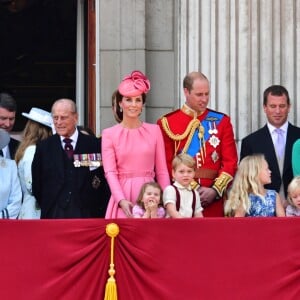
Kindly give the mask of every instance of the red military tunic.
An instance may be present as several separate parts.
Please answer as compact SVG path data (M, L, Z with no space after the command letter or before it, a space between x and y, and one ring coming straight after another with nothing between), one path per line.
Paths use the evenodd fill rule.
M237 152L232 125L228 116L222 113L207 109L202 114L197 116L195 111L184 105L182 108L168 114L158 120L158 124L161 128L164 140L166 153L167 164L170 176L171 178L172 161L175 155L182 152L189 154L195 158L197 165L194 187L198 187L197 183L205 187L211 187L215 189L219 197L222 197L228 185L232 180L236 172L238 159ZM215 217L224 216L223 211L223 199L214 202L204 210L204 216L210 216Z

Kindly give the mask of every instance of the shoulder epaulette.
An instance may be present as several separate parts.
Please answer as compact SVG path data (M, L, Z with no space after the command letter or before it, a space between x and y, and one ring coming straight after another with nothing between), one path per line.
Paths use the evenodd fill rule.
M208 111L212 112L216 114L223 115L221 116L226 116L228 115L224 113L219 111L214 110L209 108Z
M160 120L165 117L168 117L174 114L175 113L176 113L180 110L178 109L175 110L163 115L159 118Z

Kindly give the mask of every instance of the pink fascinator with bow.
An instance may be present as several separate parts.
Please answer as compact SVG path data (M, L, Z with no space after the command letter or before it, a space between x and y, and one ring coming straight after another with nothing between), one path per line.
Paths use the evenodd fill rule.
M140 95L144 93L146 94L150 89L150 83L149 79L141 72L136 70L130 74L125 76L119 85L118 90L121 95L128 97L135 97Z

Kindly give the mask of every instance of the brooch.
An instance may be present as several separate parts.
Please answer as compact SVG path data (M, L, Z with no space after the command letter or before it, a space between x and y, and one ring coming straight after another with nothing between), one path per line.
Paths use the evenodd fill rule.
M219 157L218 152L217 154L216 150L212 153L211 157L214 163L216 163L218 161Z
M220 141L218 137L214 135L212 135L209 140L210 145L214 147L215 149L220 143Z

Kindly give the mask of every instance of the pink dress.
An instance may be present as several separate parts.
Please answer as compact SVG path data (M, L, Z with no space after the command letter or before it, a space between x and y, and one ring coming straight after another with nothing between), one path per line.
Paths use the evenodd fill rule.
M120 200L125 199L131 201L134 206L141 188L144 183L156 180L163 189L170 183L166 162L164 144L161 132L159 126L155 124L143 123L140 127L135 129L130 129L124 128L120 123L114 126L103 130L102 137L102 157L105 174L112 193L107 209L106 214L106 219L115 218L126 218L126 216L118 205Z
M138 204L134 205L132 212L133 216L133 217L138 218L143 218L143 217L145 213L145 209L144 209L140 206ZM157 210L157 218L164 218L166 216L166 212L164 208L160 206Z

